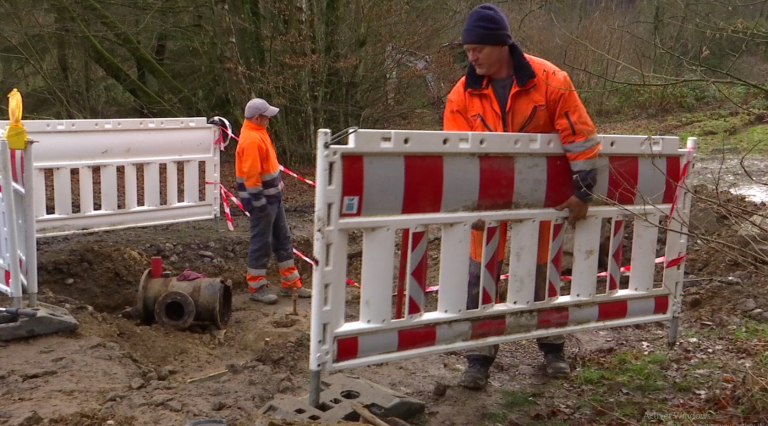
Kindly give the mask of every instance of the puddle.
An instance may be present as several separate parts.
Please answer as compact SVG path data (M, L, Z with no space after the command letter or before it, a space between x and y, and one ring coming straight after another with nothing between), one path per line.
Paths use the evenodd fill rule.
M768 202L768 187L761 185L747 185L731 189L730 192L739 195L743 195L750 201L758 203L763 202Z

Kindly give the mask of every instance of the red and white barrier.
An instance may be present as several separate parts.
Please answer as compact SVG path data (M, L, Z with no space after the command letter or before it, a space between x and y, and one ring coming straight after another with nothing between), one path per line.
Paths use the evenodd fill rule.
M572 194L571 174L557 135L357 130L344 145L330 145L330 131L322 130L318 137L312 321L310 369L315 373L372 364L397 359L563 333L641 323L676 320L681 308L680 298L690 200L684 182L696 139L689 139L689 150L678 149L679 138L602 135L595 200L586 219L575 224L572 276L561 278L564 220L569 213L553 210ZM351 232L362 232L363 254L359 317L348 322L346 286L348 239ZM467 310L469 256L472 224L479 219L487 223L481 267L479 308ZM392 307L397 229L403 231L405 317ZM534 300L540 227L549 225L545 300ZM598 257L602 222L607 218L613 221L607 271L598 272ZM510 273L506 300L499 299L496 279L497 255L506 252ZM432 264L426 232L428 226L441 228L440 264ZM669 215L665 257L656 260L658 227ZM631 247L623 247L624 225L628 218L635 219ZM425 293L440 288L435 311L427 309ZM655 262L665 262L663 283L654 283ZM510 226L506 245L500 245L501 223ZM570 295L560 295L560 281L571 279ZM620 274L629 273L629 289L618 288ZM621 264L623 250L631 250L631 266ZM598 277L609 276L607 289L598 291ZM438 285L425 287L427 279Z
M20 307L24 289L29 294L31 306L37 306L37 262L34 205L35 192L32 183L33 162L32 143L28 144L25 150L10 150L6 140L0 140L0 219L0 255L0 269L2 276L0 283L0 291L12 298L13 307Z

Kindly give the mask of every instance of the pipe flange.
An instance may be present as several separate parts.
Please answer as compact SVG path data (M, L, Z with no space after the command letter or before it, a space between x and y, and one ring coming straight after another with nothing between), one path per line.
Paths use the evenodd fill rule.
M137 307L138 318L142 324L148 325L152 323L155 314L145 304L146 295L149 290L149 281L151 278L151 269L147 268L142 275L139 286L139 290L137 296L136 309Z
M188 295L182 292L176 291L170 291L161 296L158 300L155 306L155 318L160 325L166 325L181 330L188 328L192 323L196 314L196 308L193 299Z

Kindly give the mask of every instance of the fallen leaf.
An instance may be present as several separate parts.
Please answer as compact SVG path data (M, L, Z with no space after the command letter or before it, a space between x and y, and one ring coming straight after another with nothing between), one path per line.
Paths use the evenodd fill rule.
M727 382L735 382L736 380L734 376L726 374L723 375L723 380Z

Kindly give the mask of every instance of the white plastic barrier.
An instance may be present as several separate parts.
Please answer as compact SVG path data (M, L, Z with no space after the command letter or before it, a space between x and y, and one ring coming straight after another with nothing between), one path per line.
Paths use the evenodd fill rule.
M346 145L331 145L329 130L320 130L318 140L316 210L311 343L312 397L317 391L319 373L425 355L577 331L674 320L670 338L674 341L681 304L682 279L690 196L680 184L684 169L691 168L696 139L689 139L687 150L678 150L678 137L600 136L602 144L594 202L587 218L575 226L572 278L569 295L560 295L562 236L567 213L553 210L572 194L572 174L556 135L359 130L351 134ZM359 318L347 323L345 314L348 239L351 231L363 231L362 275ZM397 320L393 315L393 274L396 250L396 230L410 229L406 317ZM471 224L478 219L486 220L479 309L467 310L467 295ZM506 249L510 273L507 298L496 303L497 287L493 274L500 222L510 223ZM541 223L550 231L546 298L535 300L538 241ZM603 272L605 289L598 288L598 259L602 220L612 219L609 268ZM663 282L653 282L659 226L668 227ZM431 264L426 235L428 225L441 228L439 265ZM427 269L440 269L431 285L440 285L435 311L428 312L426 302ZM631 268L628 289L619 288L619 270L623 249L631 250ZM625 220L634 217L633 247L622 247Z
M32 120L24 122L29 138L37 141L34 169L34 183L37 189L34 206L38 235L58 235L210 219L219 216L220 193L217 185L204 183L220 181L220 149L214 144L217 134L217 127L206 123L206 118L165 118L160 119L88 120ZM52 178L46 179L46 173L52 174Z
M8 141L0 138L0 275L0 291L12 298L13 307L22 307L22 289L27 288L32 308L37 305L37 269L36 238L34 226L33 205L34 189L32 184L33 166L32 144L27 145L24 151L8 149Z

